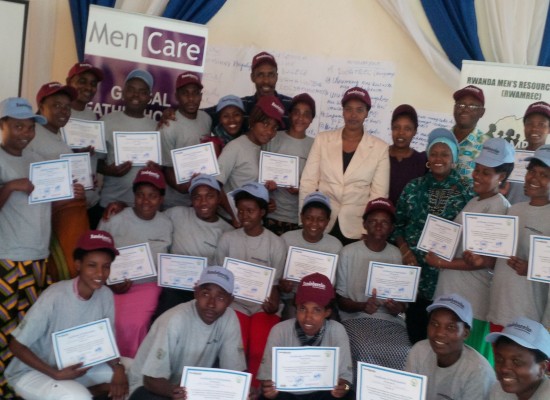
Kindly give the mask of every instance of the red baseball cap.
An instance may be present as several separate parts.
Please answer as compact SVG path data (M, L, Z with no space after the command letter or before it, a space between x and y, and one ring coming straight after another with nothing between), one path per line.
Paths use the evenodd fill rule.
M335 296L334 290L333 286L328 277L319 273L313 273L302 278L297 289L295 297L295 304L303 304L307 302L313 302L325 308Z
M535 113L543 115L547 118L550 119L550 104L547 103L543 101L539 101L529 105L525 113L523 118L523 122L525 122L526 118L530 115Z
M36 99L37 104L41 104L44 99L49 96L59 93L64 93L69 96L71 101L74 101L77 97L77 91L73 88L69 86L61 84L60 82L51 82L43 85L39 90L37 94Z
M281 102L276 96L271 95L261 96L255 105L260 108L264 114L276 120L281 128L285 128L284 127L283 117L285 113L285 109L283 104Z
M309 106L312 112L312 117L314 118L316 114L316 107L314 99L308 94L306 93L301 93L292 98L292 99L289 112L290 111L292 111L296 104L301 103L303 103Z
M253 57L252 64L252 70L253 70L257 67L262 64L267 63L275 67L276 68L278 67L275 59L274 56L269 53L265 52L260 52Z
M485 102L483 90L473 85L469 85L455 92L453 95L454 100L457 101L464 97L468 95L472 96L482 103L483 107Z
M194 84L198 86L202 89L203 87L200 76L196 73L192 72L185 72L179 75L178 76L176 82L176 89L177 89L186 85L190 84Z
M418 128L418 116L416 110L411 105L407 104L402 104L395 108L395 109L392 114L391 122L393 123L397 118L404 115L410 117L413 122L415 126L415 128Z
M164 176L161 170L153 168L148 167L144 167L138 171L136 176L133 182L133 185L141 183L147 183L151 184L160 190L164 190L166 188L166 184Z
M74 76L86 72L90 72L95 75L99 82L104 79L104 75L102 70L94 66L85 60L84 62L78 62L69 70L68 75L68 79L70 79Z
M86 251L103 250L107 250L112 252L115 256L119 255L119 251L116 249L115 245L114 240L110 233L100 230L90 230L81 235L76 245L76 249L81 249Z
M366 218L368 214L372 212L382 210L380 211L385 211L395 218L395 214L396 210L392 202L388 199L382 197L369 201L367 205L364 213L363 218Z
M341 102L343 107L348 101L353 99L358 100L366 104L367 110L371 110L371 99L369 93L365 89L358 87L354 87L349 89L345 92Z

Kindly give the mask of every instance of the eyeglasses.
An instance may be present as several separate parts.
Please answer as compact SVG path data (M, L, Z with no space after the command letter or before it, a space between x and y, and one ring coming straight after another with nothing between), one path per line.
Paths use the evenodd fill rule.
M468 104L459 103L455 103L454 107L457 109L463 110L466 109L472 111L473 111L485 108L484 107L480 105Z

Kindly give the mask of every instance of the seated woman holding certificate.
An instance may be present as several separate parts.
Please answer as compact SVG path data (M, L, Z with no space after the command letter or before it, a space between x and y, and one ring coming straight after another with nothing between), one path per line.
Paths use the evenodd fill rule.
M119 247L148 243L150 247L153 259L156 264L158 253L167 253L171 245L173 228L171 220L159 211L164 197L166 185L162 170L146 167L139 170L133 183L134 201L134 206L126 208L106 221L102 220L99 225L100 229L110 232ZM116 328L116 336L121 355L127 357L134 358L140 344L148 332L153 314L156 309L161 290L157 283L157 277L153 276L135 282L128 280L110 286L115 294L114 298L116 314L115 324Z
M236 299L231 306L235 310L240 322L244 348L249 372L255 375L259 367L267 338L272 327L280 321L280 298L278 288L278 282L282 276L287 250L284 241L273 233L263 227L262 223L267 213L269 198L268 190L262 185L256 182L252 182L244 185L232 193L238 210L238 218L243 228L224 233L219 240L216 256L217 262L222 266L226 257L228 257L265 266L275 269L273 285L269 295L262 304ZM254 380L252 386L257 387L259 383Z
M350 390L350 386L353 381L353 369L348 337L344 328L340 323L329 319L332 309L335 294L333 286L327 276L317 273L304 276L298 286L295 299L297 311L296 317L279 323L271 330L257 377L262 382L262 394L260 399L312 399L350 399L355 398ZM295 394L277 390L275 386L283 386L286 382L273 382L275 372L272 369L272 347L300 347L302 346L339 347L339 352L337 385L331 390L310 392L302 391Z
M465 343L471 346L492 362L493 358L493 352L491 346L485 341L485 337L489 332L489 325L487 318L491 272L495 263L495 258L482 256L463 250L463 246L459 243L454 259L450 262L430 252L426 256L425 260L431 266L440 270L435 296L439 296L445 293L457 293L469 300L472 306L474 318L470 336L466 339ZM514 148L509 142L500 138L492 138L485 142L481 152L475 160L475 167L472 173L473 181L473 189L477 196L470 200L462 211L467 212L502 215L506 214L510 205L506 198L500 193L514 167ZM453 220L459 224L463 224L462 212Z
M377 298L374 288L372 296L365 296L369 271L369 263L373 261L391 264L401 264L400 250L386 241L392 232L395 218L395 209L389 200L380 198L369 202L363 217L363 225L367 233L363 236L363 240L346 246L340 252L337 271L336 290L341 320L350 338L350 344L354 363L361 361L396 369L403 369L410 345L403 318L398 315L406 310L406 304L391 299L383 300Z
M9 346L15 357L5 372L8 382L18 394L28 400L56 400L60 399L83 400L91 400L93 396L108 395L115 400L122 400L128 395L128 383L123 365L116 358L91 367L83 367L81 363L59 369L56 365L56 352L53 346L52 333L60 331L107 318L113 327L114 320L113 294L105 285L110 272L110 267L118 252L110 234L103 231L88 231L79 238L74 253L74 263L78 271L77 278L56 283L49 287L39 298L26 315L22 322L12 333L12 338Z
M508 259L500 258L496 261L490 293L488 319L491 324L491 332L499 332L519 315L542 323L548 328L550 324L550 316L548 302L549 285L545 282L539 282L527 279L531 235L550 236L550 145L543 145L537 149L532 157L528 158L527 173L525 177L524 192L530 198L529 202L515 203L508 211L508 215L518 216L518 242L516 254Z
M472 197L471 189L468 182L455 171L454 166L458 160L458 143L453 133L447 129L437 128L430 133L427 147L429 172L425 175L409 182L403 191L397 204L395 231L393 235L403 257L403 264L422 267L420 282L416 302L409 304L406 314L407 329L412 343L426 338L427 314L425 309L431 303L437 282L439 270L430 266L425 260L425 253L416 248L423 230L428 214L450 220L454 219Z

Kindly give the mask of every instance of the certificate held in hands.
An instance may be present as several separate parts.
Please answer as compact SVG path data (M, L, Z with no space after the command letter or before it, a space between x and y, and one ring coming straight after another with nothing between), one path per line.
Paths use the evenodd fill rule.
M134 166L145 166L149 160L161 165L161 155L160 132L156 131L152 132L120 132L114 131L113 135L115 158L116 166L130 160Z
M284 187L293 187L295 188L299 186L299 157L288 155L261 151L260 155L259 174L259 182L264 183L267 181L273 181L277 183L277 186Z
M540 282L550 283L550 237L535 235L530 235L530 247L527 279Z
M205 174L213 176L219 175L220 173L219 166L212 141L207 143L171 150L172 162L177 183L180 184L188 182L194 174Z
M199 257L170 254L158 253L158 286L184 290L194 290L195 283L198 281L203 270L207 265L207 257Z
M83 367L88 367L102 363L119 357L119 353L109 320L106 318L97 321L88 323L60 331L52 333L53 346L57 365L59 369L78 364L83 362Z
M94 183L92 175L92 171L90 157L90 153L86 152L84 153L79 153L61 154L59 159L68 159L71 164L71 175L74 183L81 184L85 190L90 190L94 188Z
M252 376L250 373L216 368L202 368L185 366L183 372L180 386L185 387L188 400L247 400Z
M149 243L145 243L117 248L120 254L116 258L111 265L111 271L107 283L110 285L122 282L127 279L130 280L137 280L155 276L157 275L150 248Z
M358 362L357 375L357 400L385 400L389 399L408 400L425 400L427 391L427 377L425 376L366 363L362 362Z
M32 163L30 164L29 179L34 186L33 190L29 196L28 204L32 204L65 200L74 198L72 177L70 161L66 159L55 160Z
M431 214L428 214L424 228L419 241L418 240L417 248L426 252L432 252L438 256L448 261L452 261L454 257L460 238L462 226L459 224Z
M236 259L226 257L224 261L223 267L228 269L233 273L235 282L233 294L235 298L261 304L269 297L273 284L276 270L273 268L251 263Z
M365 295L369 297L373 295L373 289L376 289L378 298L387 299L391 299L402 302L414 302L416 299L420 276L421 268L417 266L399 265L376 262L370 261Z
M335 273L338 259L338 255L334 254L305 249L293 246L290 246L288 252L285 267L284 278L292 281L299 282L303 277L311 274L317 272L322 274L329 278L331 282L334 282Z
M60 129L63 139L70 148L77 149L92 146L96 152L107 153L106 141L104 131L104 121L92 121L73 118L70 118L68 122L64 127Z
M464 250L468 250L478 254L492 257L505 258L515 255L517 249L518 239L518 217L516 216L463 212L463 234Z

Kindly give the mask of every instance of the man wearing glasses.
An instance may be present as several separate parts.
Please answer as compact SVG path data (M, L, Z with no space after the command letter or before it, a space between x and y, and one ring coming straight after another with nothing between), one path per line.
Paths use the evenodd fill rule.
M483 144L490 136L480 130L476 127L479 120L485 114L484 101L484 94L481 89L473 85L469 85L455 92L453 95L455 101L454 108L454 114L455 124L452 130L459 143L459 147L458 162L455 168L460 175L472 183L472 172L475 166L475 160L482 148Z

